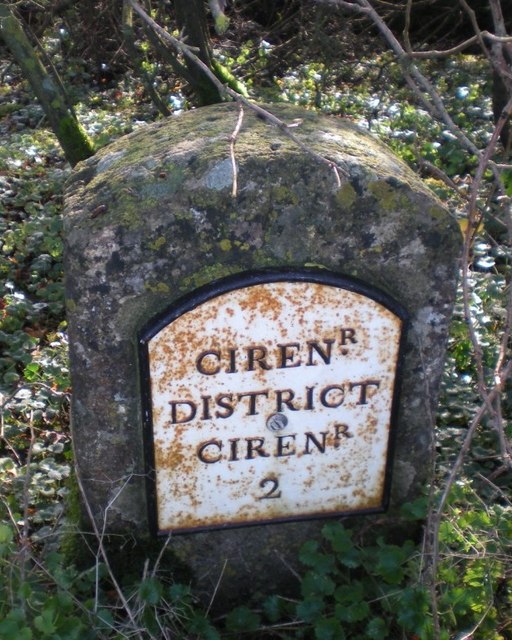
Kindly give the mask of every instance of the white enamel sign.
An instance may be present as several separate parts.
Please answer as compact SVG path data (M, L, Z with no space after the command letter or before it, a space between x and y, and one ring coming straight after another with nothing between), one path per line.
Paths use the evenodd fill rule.
M161 533L382 510L386 502L390 437L396 400L396 379L404 313L368 288L334 276L308 276L301 273L297 276L282 274L237 282L176 308L143 337L147 390L146 407L151 465L155 472L151 489L157 529Z

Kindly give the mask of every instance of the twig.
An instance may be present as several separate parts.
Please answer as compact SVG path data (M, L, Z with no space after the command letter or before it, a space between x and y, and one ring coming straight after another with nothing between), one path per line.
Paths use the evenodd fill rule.
M212 595L206 611L205 616L206 617L208 616L211 608L215 599L217 593L224 574L228 561L226 558L217 581Z
M107 511L112 505L126 485L130 478L128 478L107 506L104 515L104 520L101 533L98 527L84 488L78 467L76 467L75 472L77 482L81 496L96 537L98 548L98 552L103 559L113 585L125 611L133 627L134 632L140 640L144 640L144 636L139 629L130 606L124 595L112 569L104 543L104 539L107 516L106 518Z
M491 601L488 605L486 610L482 615L479 621L473 626L471 630L468 631L456 636L455 640L473 640L474 634L478 629L481 625L491 609L494 605L492 598Z
M274 549L274 553L295 578L296 578L300 583L302 579L298 572L291 566L277 549Z
M482 51L487 58L492 63L490 52L484 41L482 32L479 25L477 20L475 11L470 7L466 0L459 0L459 2L464 9L468 16L470 20L476 39L480 46Z
M407 0L405 19L405 23L403 33L404 42L406 51L411 55L412 49L409 35L410 29L411 18L412 6L412 0Z
M349 173L347 169L322 155L314 151L294 135L290 129L294 125L289 125L257 104L249 102L244 97L240 96L241 101L265 121L275 126L294 142L300 149L320 162L329 166L334 172L337 185L339 188L341 184L340 172L343 176L348 177ZM233 91L228 88L228 91ZM237 95L236 92L232 92Z
M233 179L232 192L232 198L236 198L237 194L238 184L238 170L235 155L235 144L240 130L242 125L244 113L242 104L239 104L239 112L237 122L234 130L230 137L230 154L232 166Z
M30 440L25 463L25 474L23 486L23 524L20 533L19 541L20 543L20 551L19 555L20 561L20 584L26 584L26 571L28 560L27 554L30 542L29 537L29 510L30 498L29 493L32 476L30 467L32 461L33 449L35 444L36 438L33 422L33 412L31 412L29 423L30 429ZM21 606L24 611L26 603L23 598Z
M421 155L417 155L416 160L418 163L420 169L424 169L437 179L442 181L462 198L466 197L462 192L460 188L446 173L429 161L424 159Z
M509 496L489 478L485 477L482 473L477 472L476 476L482 481L486 484L490 486L492 490L496 492L500 497L503 500L507 502L509 506L512 506L512 503ZM503 471L507 471L505 466L499 468L503 470ZM493 478L499 469L492 473Z
M151 575L153 577L155 577L156 573L161 562L164 554L172 538L172 534L169 534L166 538L164 543L163 544L155 561Z
M438 538L441 516L444 510L449 494L471 445L471 442L480 423L485 414L489 412L489 407L502 392L506 381L512 372L512 360L503 370L500 377L496 382L495 386L491 389L487 395L487 401L480 406L471 423L467 431L464 441L452 466L449 476L447 480L436 510L432 517L434 530L430 532L434 539L434 545L435 551L433 555L434 563L438 555Z

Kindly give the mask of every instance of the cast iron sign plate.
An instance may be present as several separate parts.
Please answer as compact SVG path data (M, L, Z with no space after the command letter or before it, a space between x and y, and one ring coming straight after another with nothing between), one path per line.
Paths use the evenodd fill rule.
M385 510L389 488L390 446L396 409L401 345L406 313L397 303L383 293L360 282L324 270L306 270L252 272L218 281L177 302L147 326L139 337L141 361L151 517L158 533L187 531L344 514L368 513Z

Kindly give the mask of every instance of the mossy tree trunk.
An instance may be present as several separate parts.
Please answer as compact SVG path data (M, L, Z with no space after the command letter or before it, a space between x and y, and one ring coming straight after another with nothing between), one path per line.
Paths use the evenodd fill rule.
M175 14L179 29L184 33L186 45L197 47L197 55L213 72L215 69L211 49L210 41L206 19L205 5L204 0L175 0L174 5ZM218 89L197 65L187 59L186 62L189 81L201 105L213 104L223 101Z
M78 162L89 157L94 154L94 147L77 120L73 110L68 104L63 90L47 72L25 33L21 22L7 4L0 2L0 35L38 99L59 142L69 163L73 166Z

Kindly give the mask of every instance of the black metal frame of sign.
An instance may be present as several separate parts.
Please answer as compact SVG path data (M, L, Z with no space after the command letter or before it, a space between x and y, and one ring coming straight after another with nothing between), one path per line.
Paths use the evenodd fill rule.
M147 323L138 333L138 349L140 372L144 446L146 467L148 512L150 529L153 534L181 533L282 522L341 516L384 512L388 508L391 479L391 471L394 449L394 435L398 409L403 357L408 315L403 306L386 293L357 279L318 268L281 268L244 272L217 280L199 288L177 300ZM396 316L401 321L401 328L392 394L382 502L378 507L349 510L271 517L240 522L235 521L219 522L204 525L181 526L175 530L172 526L163 528L159 526L156 477L153 405L151 386L149 343L159 332L185 314L224 294L238 290L271 283L290 283L294 282L319 284L359 294L376 302ZM279 418L273 424L269 429L280 429ZM211 462L207 459L202 462Z

